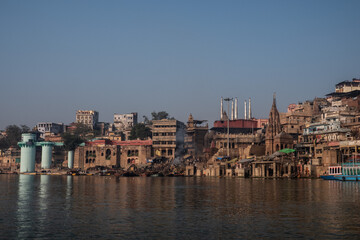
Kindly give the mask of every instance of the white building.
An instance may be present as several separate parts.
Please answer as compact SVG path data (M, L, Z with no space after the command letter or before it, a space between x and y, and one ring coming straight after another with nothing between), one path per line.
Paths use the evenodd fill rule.
M64 130L64 124L62 123L43 122L42 122L38 122L36 126L37 130L41 133L40 137L43 138L47 135L59 134L63 132Z
M76 123L81 123L86 125L92 129L94 129L99 119L99 114L97 111L91 110L78 110L76 113Z
M128 129L132 127L138 123L137 114L137 113L119 114L115 113L114 116L114 126L116 129L117 130L123 130Z

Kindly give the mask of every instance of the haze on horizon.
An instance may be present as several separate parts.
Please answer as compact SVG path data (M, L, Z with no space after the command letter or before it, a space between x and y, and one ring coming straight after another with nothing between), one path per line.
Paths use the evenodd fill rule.
M268 117L272 101L273 92L277 92L277 102L280 111L285 111L288 104L324 96L334 90L334 85L341 81L360 77L360 13L360 1L313 0L297 1L157 1L12 1L2 0L0 4L0 79L1 83L0 106L0 130L11 124L25 124L32 127L38 122L44 121L69 123L75 121L75 114L78 109L99 111L100 121L112 122L114 113L138 112L140 122L143 115L150 116L150 112L164 110L177 119L185 122L191 112L195 119L208 119L210 125L220 116L220 97L239 97L239 116L243 117L243 101L251 97L253 116L260 118Z

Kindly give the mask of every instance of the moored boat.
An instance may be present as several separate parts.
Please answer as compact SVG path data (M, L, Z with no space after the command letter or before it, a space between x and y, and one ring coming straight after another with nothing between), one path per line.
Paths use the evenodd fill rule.
M330 166L327 171L326 171L324 175L320 175L320 179L321 178L325 180L339 180L335 177L341 175L342 173L342 166Z
M360 179L360 167L358 164L354 165L356 164L351 165L347 164L342 166L342 174L334 176L336 180L347 181L359 181Z

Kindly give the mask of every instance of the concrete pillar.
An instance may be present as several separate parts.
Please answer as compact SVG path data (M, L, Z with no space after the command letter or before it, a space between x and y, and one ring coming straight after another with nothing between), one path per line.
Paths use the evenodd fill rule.
M28 173L35 172L35 164L36 146L35 144L36 136L35 134L27 133L23 134L22 135L22 141L18 143L21 149L20 168L20 173Z
M273 166L273 176L274 178L277 177L277 165L274 161Z
M74 164L74 151L72 150L70 151L68 151L68 168L71 168L69 169L73 168Z
M42 152L41 167L43 169L47 169L51 168L52 158L52 151L53 143L49 142L42 142L41 144L42 148Z
M261 178L262 177L266 177L265 168L265 164L262 164Z

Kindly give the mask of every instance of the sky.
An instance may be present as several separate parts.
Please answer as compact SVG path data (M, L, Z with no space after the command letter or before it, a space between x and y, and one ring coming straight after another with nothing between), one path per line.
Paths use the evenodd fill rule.
M208 120L210 127L220 116L220 97L237 97L239 101L239 115L243 118L243 101L251 97L253 117L267 118L271 107L273 93L276 92L279 111L285 112L289 104L301 102L333 92L336 83L354 78L360 78L360 1L341 0L270 0L238 0L234 1L188 0L175 1L171 0L97 1L33 1L0 0L0 130L11 124L34 126L39 122L62 122L67 124L75 121L76 110L95 110L99 112L99 121L112 122L114 113L138 112L140 122L144 115L150 117L152 111L166 111L178 120L186 121L190 113L198 120Z

